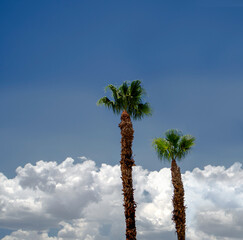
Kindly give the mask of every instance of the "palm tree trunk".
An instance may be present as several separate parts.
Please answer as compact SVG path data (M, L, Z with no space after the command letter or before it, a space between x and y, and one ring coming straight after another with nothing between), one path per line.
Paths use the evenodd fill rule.
M133 134L134 132L131 120L129 114L124 110L121 115L121 122L119 126L121 130L121 162L120 160L121 168L122 180L124 200L125 217L126 225L126 240L136 240L136 233L135 216L135 212L136 204L134 200L134 193L132 177L132 166L134 165L134 161L132 157L132 148Z
M177 165L176 161L173 159L171 164L171 168L172 182L174 188L173 203L173 207L172 220L174 221L176 229L178 240L185 240L185 233L186 219L184 201L184 190L183 183L181 177L180 169Z

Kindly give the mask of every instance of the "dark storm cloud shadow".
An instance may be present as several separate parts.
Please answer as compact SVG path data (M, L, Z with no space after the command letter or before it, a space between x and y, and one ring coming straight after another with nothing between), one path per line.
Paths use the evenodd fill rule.
M222 222L219 215L217 218L217 212L209 212L211 211L199 213L196 216L195 220L197 224L197 229L209 235L220 237L227 237L231 238L242 239L243 233L243 217L242 219L243 214L243 210L241 209L230 209L226 211L225 210L224 218Z
M0 227L13 230L19 229L28 230L37 230L42 231L51 228L55 228L59 227L59 221L67 221L83 217L83 211L87 206L93 202L98 203L99 199L98 194L93 191L83 191L78 195L74 196L71 192L60 193L58 197L50 197L42 200L42 205L41 213L35 212L28 209L17 207L12 211L8 211L7 215L0 219ZM7 205L1 206L1 210Z
M77 219L83 216L83 209L89 204L93 202L99 202L100 198L100 196L94 191L84 190L79 193L78 192L74 195L70 194L67 192L61 192L57 194L55 194L56 196L49 199L49 201L45 202L43 208L44 206L45 211L58 219L63 220Z
M168 230L168 227L166 226L156 227L150 222L144 218L145 219L138 220L136 221L138 234L138 238L142 240L152 239L155 240L159 240L163 239L172 240L176 239L176 232L172 230Z
M109 236L109 235L111 231L112 224L103 224L99 227L99 231L100 235L105 236Z
M3 228L11 230L21 229L26 230L33 230L33 229L37 230L38 229L40 231L48 229L51 227L55 228L59 227L57 220L58 219L52 218L47 218L45 215L41 214L38 215L33 213L28 213L19 211L17 215L21 215L21 218L8 217L5 219L0 219L0 227Z
M175 240L177 239L176 232L174 231L163 231L165 232L160 231L156 232L157 231L149 231L151 232L146 232L146 234L138 234L138 238L142 240L146 240L150 239L155 240L159 240L163 239L170 240Z
M0 175L2 184L0 187L0 227L14 230L18 229L29 230L43 230L58 227L59 221L67 221L83 217L83 209L93 202L97 203L102 198L99 194L99 189L94 189L93 186L94 181L92 173L95 169L95 162L87 161L81 164L73 165L73 159L67 158L64 162L58 165L54 162L47 162L39 161L35 165L27 164L23 167L17 168L17 175L14 179L8 180L4 175ZM11 192L8 188L12 188Z

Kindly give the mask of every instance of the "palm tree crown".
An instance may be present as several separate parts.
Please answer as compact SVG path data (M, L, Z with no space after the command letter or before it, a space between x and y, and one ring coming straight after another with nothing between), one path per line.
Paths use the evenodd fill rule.
M190 135L185 135L183 136L181 131L174 129L172 129L165 132L165 138L155 138L153 141L153 145L160 159L169 160L177 159L180 160L185 157L191 148L195 143L195 137L194 137Z
M105 89L105 90L109 90L112 92L112 96L114 100L110 100L109 98L105 96L98 100L97 105L104 105L109 108L112 109L115 114L119 114L124 110L135 120L143 118L146 115L151 115L151 109L148 103L147 102L143 103L143 98L145 95L145 90L142 88L140 80L133 80L130 85L128 81L126 81L119 87L113 86L115 85L109 84Z

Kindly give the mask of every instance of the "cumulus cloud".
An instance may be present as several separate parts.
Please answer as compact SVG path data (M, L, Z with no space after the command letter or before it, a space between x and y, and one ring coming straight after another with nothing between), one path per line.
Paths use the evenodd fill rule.
M188 225L197 232L203 232L200 234L206 234L206 236L197 239L220 239L226 240L231 239L242 239L243 233L243 221L241 216L243 215L243 183L242 181L243 177L242 164L236 163L229 168L208 166L207 166L202 170L196 168L191 172L186 172L184 177L186 196L186 200L188 207L187 212L189 216L189 220ZM191 238L196 239L198 238Z
M10 179L0 173L0 227L13 230L11 234L2 238L2 240L27 240L31 239L44 240L74 240L78 239L87 240L124 239L125 230L124 211L122 205L122 200L120 172L120 167L103 164L98 168L93 161L81 156L82 163L74 163L74 159L68 158L61 163L39 161L34 165L28 164L23 167L16 168L16 178ZM185 194L187 209L187 240L238 240L243 238L243 222L242 218L243 210L243 172L241 163L236 163L229 168L206 166L203 170L195 169L191 172L187 172L182 176L185 188ZM171 220L172 202L172 188L170 176L170 169L164 168L159 171L148 171L139 166L135 166L133 174L134 178L135 199L138 204L136 215L138 238L142 240L149 239L157 240L165 238L169 240L176 239L174 226ZM56 229L57 234L51 234L50 229Z

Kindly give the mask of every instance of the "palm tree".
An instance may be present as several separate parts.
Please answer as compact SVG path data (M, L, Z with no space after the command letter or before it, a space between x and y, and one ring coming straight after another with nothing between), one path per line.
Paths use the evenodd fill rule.
M183 183L181 177L180 168L177 166L176 159L180 160L186 156L191 148L195 143L195 138L190 135L185 135L183 136L181 131L173 129L166 131L165 138L155 138L153 141L153 145L158 155L161 160L167 160L171 161L171 170L172 182L174 189L173 200L172 198L173 205L172 220L174 221L176 229L178 240L185 240L185 234L186 220L184 200L184 190Z
M121 159L120 163L121 167L122 182L123 188L124 202L126 229L126 240L136 240L135 212L136 204L134 200L134 192L132 178L132 166L134 166L134 160L132 156L132 146L133 136L134 132L132 124L131 119L137 120L142 118L147 115L151 115L151 109L148 103L143 103L143 97L145 96L145 92L141 85L141 80L135 80L130 83L126 81L119 87L115 87L115 86L111 84L107 86L105 90L109 89L112 93L113 100L111 100L105 96L98 100L97 105L103 105L113 110L114 114L121 114L121 121L119 125L121 132Z

